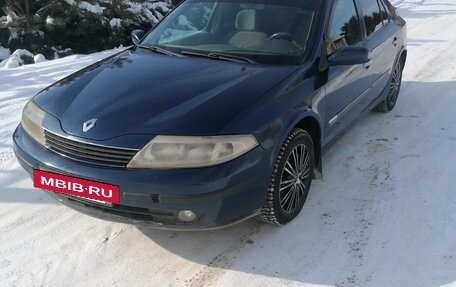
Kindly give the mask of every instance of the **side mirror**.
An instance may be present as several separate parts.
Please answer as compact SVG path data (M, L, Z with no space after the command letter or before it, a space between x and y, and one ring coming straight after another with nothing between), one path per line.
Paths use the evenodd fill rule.
M132 42L136 45L138 45L146 33L144 30L138 29L137 30L133 30L131 33Z
M333 66L338 65L353 65L364 64L369 61L369 49L362 47L346 47L337 51L328 58L328 63Z

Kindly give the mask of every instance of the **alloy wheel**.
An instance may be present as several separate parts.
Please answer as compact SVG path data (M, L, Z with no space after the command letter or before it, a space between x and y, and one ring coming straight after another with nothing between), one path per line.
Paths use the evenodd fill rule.
M310 153L304 144L300 144L295 147L289 155L281 176L279 195L280 205L283 211L288 214L295 212L301 205L301 201L304 200L309 187L307 186L309 177L311 176L310 161Z
M389 92L387 100L388 104L388 108L391 110L395 105L397 101L401 85L402 77L401 64L399 63L398 62L393 73L390 85Z

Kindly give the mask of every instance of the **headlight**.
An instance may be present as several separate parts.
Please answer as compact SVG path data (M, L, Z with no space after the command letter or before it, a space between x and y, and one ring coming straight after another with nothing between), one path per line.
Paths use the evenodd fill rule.
M44 135L42 125L46 113L41 109L31 100L30 100L25 107L23 111L21 123L23 128L26 132L31 137L38 142L43 145L45 144Z
M143 168L162 169L191 168L213 166L227 162L244 154L256 147L258 143L255 137L251 135L234 135L230 136L197 137L175 136L158 136L154 139L135 155L127 167L133 169Z

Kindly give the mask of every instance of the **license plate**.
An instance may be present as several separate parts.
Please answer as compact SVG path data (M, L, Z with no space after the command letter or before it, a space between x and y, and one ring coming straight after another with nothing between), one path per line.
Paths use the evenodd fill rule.
M110 204L120 204L120 190L118 186L88 180L59 174L40 170L34 170L34 187L40 189L52 192L78 197L103 204L109 203Z

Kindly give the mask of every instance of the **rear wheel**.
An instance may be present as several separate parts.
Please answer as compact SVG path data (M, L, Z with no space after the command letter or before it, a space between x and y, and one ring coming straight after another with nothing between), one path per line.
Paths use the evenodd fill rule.
M311 136L303 129L295 128L289 135L283 144L276 160L267 193L266 201L260 212L258 218L263 221L268 223L280 225L288 223L298 215L302 208L306 200L311 184L315 161L313 142Z
M390 83L389 90L388 94L385 100L384 100L378 105L374 108L374 111L378 112L385 113L389 112L394 109L395 106L399 95L402 81L402 64L399 60L394 69Z

